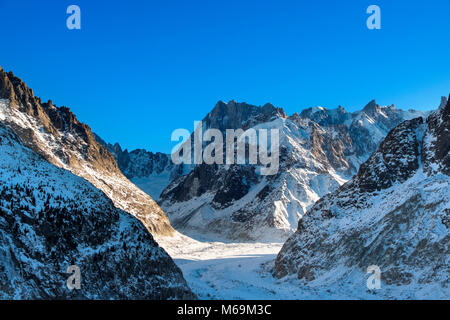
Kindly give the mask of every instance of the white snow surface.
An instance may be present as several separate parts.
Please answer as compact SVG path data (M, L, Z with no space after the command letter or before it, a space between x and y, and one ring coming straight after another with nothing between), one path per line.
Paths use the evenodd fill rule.
M350 273L343 267L336 268L333 274L328 274L328 278L318 280L313 283L300 280L294 275L279 279L273 277L272 272L274 261L283 244L275 242L271 243L241 243L222 241L205 237L198 241L177 232L173 237L155 237L157 241L169 254L182 271L183 275L192 291L202 300L313 300L340 299L344 300L353 299L375 300L388 299L431 299L444 296L449 294L439 284L423 286L417 293L417 286L387 286L383 284L381 290L369 290L366 285L369 275L357 269ZM338 277L343 273L347 274L345 281L329 281L334 276Z
M157 242L166 250L183 272L184 277L192 291L201 299L229 299L233 300L250 299L290 299L290 294L286 292L277 292L280 288L276 280L264 266L267 263L271 263L275 258L283 243L241 243L223 242L206 238L198 241L178 233L172 237L156 238ZM292 287L294 293L296 288Z

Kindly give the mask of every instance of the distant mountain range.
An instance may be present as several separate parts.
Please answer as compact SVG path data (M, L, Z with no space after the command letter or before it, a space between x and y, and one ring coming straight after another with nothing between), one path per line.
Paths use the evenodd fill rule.
M99 136L95 135L97 141L107 149L115 158L119 168L126 177L138 187L149 195L155 200L159 199L161 193L171 181L188 172L189 166L179 165L174 165L169 154L160 153L160 152L155 153L147 151L143 149L137 149L129 152L127 149L123 150L119 143L111 144L106 142Z
M353 176L361 165L377 148L379 144L390 130L405 120L424 115L424 112L399 110L393 106L381 107L373 100L360 111L350 113L341 107L331 110L321 107L310 108L288 117L283 109L267 104L260 107L232 101L228 103L219 102L203 120L203 129L216 128L223 132L227 129L280 129L280 168L275 176L260 176L253 165L197 165L187 174L173 180L161 194L158 202L168 216L175 228L192 236L196 234L210 234L235 240L251 241L256 240L279 241L285 239L296 230L298 221L316 201L326 194L335 190Z

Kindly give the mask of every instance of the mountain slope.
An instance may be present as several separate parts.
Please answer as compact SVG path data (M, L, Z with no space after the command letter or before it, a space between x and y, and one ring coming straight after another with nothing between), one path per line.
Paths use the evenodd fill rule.
M43 103L40 98L35 97L32 90L22 81L10 72L6 73L0 67L0 121L13 129L27 146L41 155L55 165L68 170L77 175L83 177L105 193L114 203L117 207L130 213L139 218L153 234L168 235L173 234L173 230L166 216L159 206L146 194L132 183L121 173L113 156L102 146L97 142L89 126L79 122L73 113L66 107L56 108L51 101Z
M343 107L330 110L320 107L306 109L300 114L295 114L288 117L283 110L269 104L259 107L232 101L227 104L219 102L203 121L203 129L216 128L223 132L227 129L278 129L280 133L280 160L278 174L271 176L262 176L258 174L258 166L250 165L197 165L190 173L175 180L163 191L158 202L167 214L175 227L191 235L198 233L210 233L237 240L284 240L295 231L300 217L322 196L335 190L357 172L360 164L368 158L391 128L405 120L422 114L420 112L399 110L394 107L381 107L372 100L361 112L347 113Z
M115 207L113 203L105 194L83 179L51 164L33 151L24 146L20 138L7 127L0 123L0 299L173 299L194 298L179 269L165 251L158 246L141 222L127 213ZM81 289L70 291L65 284L70 274L65 273L70 265L77 265L81 272Z
M391 131L374 154L362 165L354 178L333 193L325 196L313 206L299 223L297 232L286 241L275 262L274 274L280 278L292 275L301 280L305 285L323 289L338 284L353 293L349 297L358 298L368 291L365 286L367 266L376 265L381 269L382 288L379 292L385 297L402 298L448 298L450 291L448 285L450 277L449 223L450 219L450 192L449 161L450 143L447 135L450 130L450 103L444 98L439 109L425 119L417 118L404 122Z

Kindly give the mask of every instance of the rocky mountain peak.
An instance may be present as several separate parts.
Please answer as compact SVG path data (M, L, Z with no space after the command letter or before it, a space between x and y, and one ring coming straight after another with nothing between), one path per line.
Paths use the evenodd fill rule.
M448 101L450 98L450 96L448 100L446 96L442 96L441 98L441 102L439 108L439 109L443 109L444 108L448 105Z
M426 171L430 174L440 171L450 176L450 96L448 100L443 96L439 109L429 115L426 121L428 126L428 130L424 138L424 153L423 157L425 162L424 165Z
M376 102L375 99L372 99L363 109L363 111L369 113L376 112L378 108L379 110L379 106Z
M14 96L14 89L11 82L10 81L7 73L0 67L0 98L3 99L13 100Z
M34 96L33 91L19 78L14 75L11 71L7 73L0 67L0 99L5 99L9 101L11 105L17 108L22 107L26 112L30 114L37 113L37 107L41 102L40 98Z
M322 115L327 113L327 109L326 108L319 106L315 106L317 107L313 107L307 108L301 111L300 116L303 118L311 118L315 113L322 114Z
M123 153L128 153L128 149L122 150L122 148L119 143L116 142L116 143L109 148L107 149L115 155Z
M337 107L339 108L333 109L329 109L322 107L315 107L304 109L300 114L300 118L304 119L308 119L313 121L322 126L326 126L342 124L352 116L341 106Z
M46 132L53 134L58 134L58 131L75 134L83 139L85 143L91 146L96 143L92 132L89 126L80 122L68 107L63 106L59 108L53 104L52 100L43 103L39 97L35 97L33 91L21 79L17 77L11 72L7 73L0 67L0 98L5 99L9 101L9 106L27 114L40 122L43 126ZM113 163L109 163L108 170L117 170L117 166Z
M260 123L269 121L278 117L287 118L287 116L283 109L276 107L269 103L267 103L263 106L256 106L245 103L240 103L233 100L228 103L221 101L218 102L210 113L204 118L203 123L204 127L209 128L216 128L222 131L229 129L236 129L241 128L246 129Z
M392 128L405 120L421 116L422 112L397 110L388 107L376 109L376 114L370 115L362 111L348 112L341 106L334 109L319 107L309 108L284 119L284 114L279 114L276 107L270 104L260 107L235 102L226 104L220 101L207 116L203 124L203 129L212 128L226 129L231 128L246 128L251 125L262 127L278 128L282 142L279 161L280 169L278 175L262 178L250 164L233 167L225 165L198 165L190 172L172 181L161 194L158 202L168 215L175 226L186 232L211 232L234 239L283 239L295 229L300 216L321 197L327 193L335 190L357 172L360 165L378 148L379 144ZM235 200L227 203L227 198Z
M152 197L156 201L165 187L173 180L183 174L185 169L183 165L177 165L173 164L170 155L158 152L154 153L143 149L137 149L129 151L121 147L119 143L112 144L106 142L97 135L95 135L97 141L106 148L109 152L113 154L122 173L146 193Z

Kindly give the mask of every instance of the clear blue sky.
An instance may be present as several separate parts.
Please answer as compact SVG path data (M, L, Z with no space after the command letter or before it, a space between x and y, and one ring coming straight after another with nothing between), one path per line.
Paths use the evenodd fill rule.
M265 0L111 1L80 0L64 1L0 1L0 66L24 79L44 100L52 99L55 104L68 106L97 133L110 142L117 141L129 149L141 147L154 151L169 152L174 144L170 140L171 132L177 128L192 128L194 120L201 120L219 100L229 101L233 99L259 105L270 102L285 109L288 115L316 104L331 108L341 105L350 111L362 108L373 97L381 104L393 104L402 108L432 109L438 106L441 95L450 94L450 0L417 1L411 0L300 1ZM66 7L71 4L80 5L82 15L82 31L71 31L66 28ZM366 8L371 4L380 5L382 17L382 30L366 29Z

